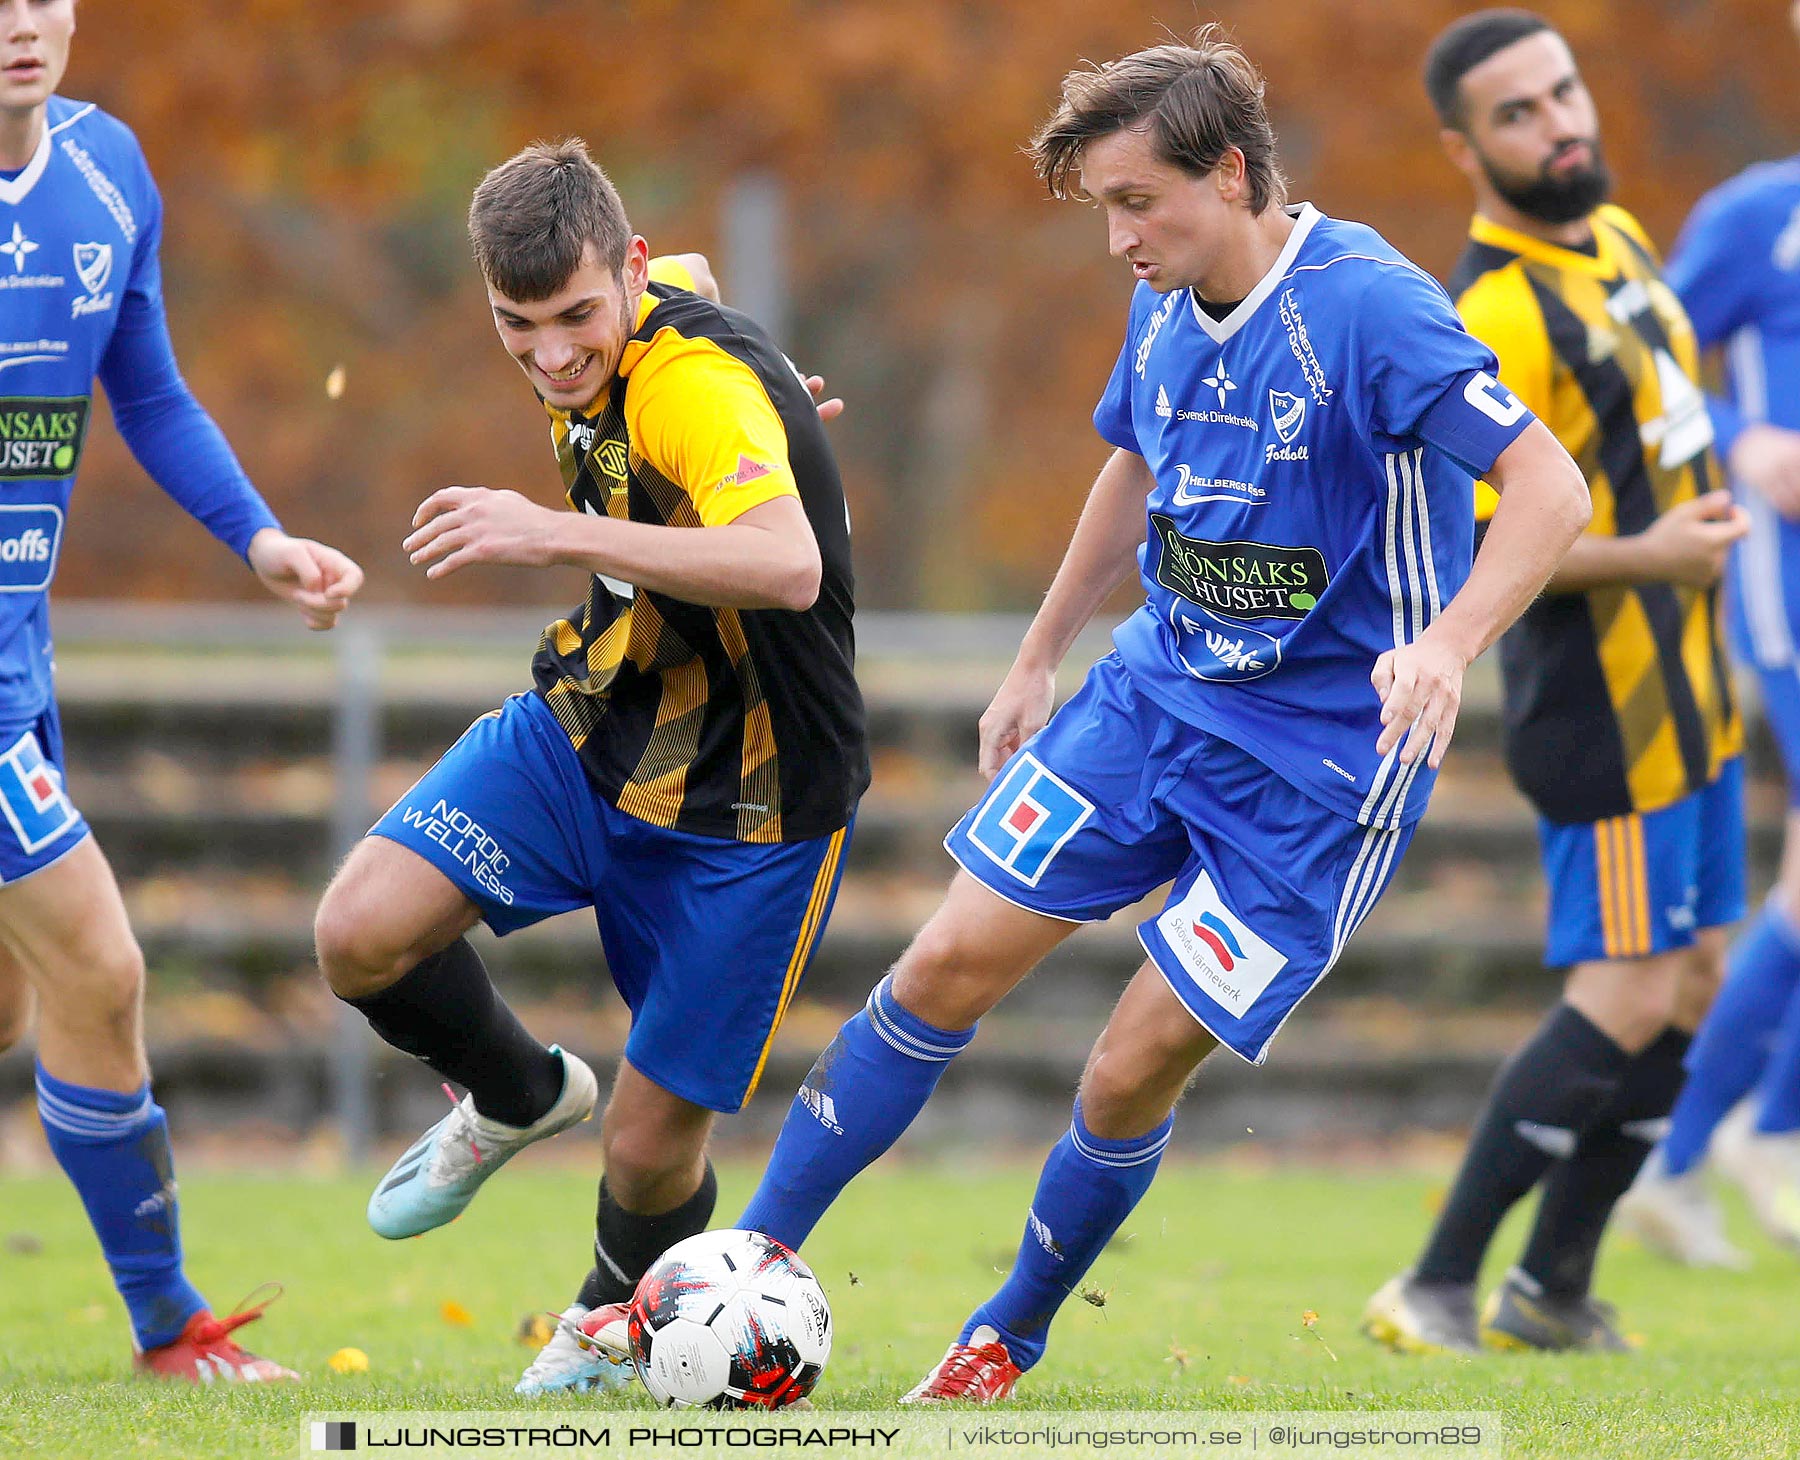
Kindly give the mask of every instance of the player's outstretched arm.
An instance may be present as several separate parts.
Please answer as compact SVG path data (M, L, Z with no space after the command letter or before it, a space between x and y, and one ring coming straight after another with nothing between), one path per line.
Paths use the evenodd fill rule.
M980 721L979 770L991 780L1011 754L1048 721L1054 701L1055 672L1074 641L1109 595L1134 572L1146 531L1145 500L1155 481L1143 457L1118 448L1099 473L1086 501L1063 560L1006 677Z
M292 537L278 528L263 528L252 537L247 554L249 563L266 588L275 596L297 606L309 628L318 631L329 630L361 586L364 574L360 566L342 552L312 540Z
M1464 670L1471 661L1498 639L1543 589L1592 516L1588 489L1578 467L1547 427L1535 418L1495 461L1486 478L1500 494L1500 502L1464 587L1415 641L1381 655L1370 678L1384 705L1377 752L1384 755L1398 744L1402 763L1410 764L1428 750L1428 765L1440 767L1456 725Z
M817 599L823 569L817 543L799 498L788 494L760 503L720 527L672 527L551 510L511 491L461 486L434 492L415 512L414 530L402 547L433 581L476 563L534 567L569 566L623 580L643 589L710 606L804 611Z

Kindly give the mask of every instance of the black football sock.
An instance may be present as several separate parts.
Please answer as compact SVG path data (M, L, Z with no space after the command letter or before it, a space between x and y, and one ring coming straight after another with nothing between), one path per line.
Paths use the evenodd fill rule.
M1491 1239L1507 1212L1541 1178L1553 1160L1573 1154L1579 1136L1614 1094L1632 1058L1628 1053L1569 1004L1559 1003L1547 1016L1532 1039L1509 1060L1496 1078L1449 1196L1413 1275L1419 1282L1449 1284L1473 1284Z
M561 1095L564 1079L563 1062L528 1032L495 989L475 948L461 937L439 953L427 957L395 983L373 995L345 1000L365 1016L375 1032L389 1044L422 1060L443 1077L467 1088L480 1115L511 1126L527 1126L544 1115Z
M1548 1179L1521 1267L1551 1295L1577 1298L1588 1293L1605 1228L1615 1205L1626 1192L1664 1131L1685 1077L1684 1060L1692 1036L1670 1027L1632 1062L1616 1094L1591 1128L1583 1134L1570 1161L1560 1163Z
M673 1210L655 1215L634 1214L622 1208L613 1197L603 1176L600 1182L596 1217L595 1265L584 1282L576 1301L589 1309L605 1304L628 1301L645 1271L671 1246L706 1229L716 1202L718 1186L712 1164L707 1159L699 1186L693 1195Z

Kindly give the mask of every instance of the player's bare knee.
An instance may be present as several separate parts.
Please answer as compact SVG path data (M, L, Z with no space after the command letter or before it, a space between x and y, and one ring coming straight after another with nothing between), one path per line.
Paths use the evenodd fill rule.
M96 1019L112 1024L128 1020L134 1023L142 1002L146 968L144 956L134 938L127 936L81 952L82 976L68 983L69 1002L79 1001ZM51 990L47 987L45 993L47 1003Z
M1693 948L1684 962L1675 988L1671 1023L1690 1033L1698 1029L1717 996L1726 976L1726 950L1722 942L1706 942Z
M339 879L330 886L321 901L314 920L314 950L321 971L335 995L345 998L363 997L389 985L405 972L407 964L404 950L384 947L377 925L369 915L365 899Z
M980 945L968 937L955 919L938 916L926 924L900 958L893 971L892 993L905 1010L940 1028L957 1029L967 1028L986 1013L1015 981L1010 970L997 969Z
M32 1025L33 1002L30 987L21 980L0 990L0 1054L21 1043Z
M695 1131L652 1120L608 1122L603 1132L603 1159L609 1189L627 1210L656 1205L698 1167L705 1151L706 1129ZM674 1205L682 1198L676 1193Z

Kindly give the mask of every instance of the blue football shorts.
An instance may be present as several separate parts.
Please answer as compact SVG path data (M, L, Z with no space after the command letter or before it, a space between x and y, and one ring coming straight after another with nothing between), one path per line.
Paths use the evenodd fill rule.
M64 788L62 737L57 709L52 703L36 721L0 727L0 810L6 825L0 828L0 884L10 884L46 868L74 849L88 835L89 827Z
M1546 962L1551 968L1604 959L1642 957L1691 946L1698 930L1730 924L1743 917L1746 900L1745 829L1742 759L1728 760L1713 783L1658 811L1617 816L1592 823L1559 823L1539 818L1540 843L1549 892Z
M699 1106L727 1113L743 1106L760 1080L776 1030L795 996L835 898L851 828L805 841L760 845L659 827L618 811L595 792L566 733L536 694L520 694L477 722L371 830L428 860L470 898L501 936L556 914L591 905L613 982L633 1014L625 1054L635 1068L663 1088Z
M1316 802L1238 746L1177 719L1139 690L1117 654L1096 663L1079 692L1003 768L984 797L950 832L945 846L965 871L997 895L1035 913L1075 922L1101 921L1173 879L1163 910L1137 928L1144 950L1193 1017L1243 1060L1261 1064L1280 1025L1323 978L1387 885L1414 830L1368 828Z

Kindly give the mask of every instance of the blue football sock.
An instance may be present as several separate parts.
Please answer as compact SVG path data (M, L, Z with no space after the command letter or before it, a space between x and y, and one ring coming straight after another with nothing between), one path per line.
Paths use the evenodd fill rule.
M1759 1105L1756 1128L1759 1133L1769 1135L1791 1134L1800 1130L1800 987L1796 987L1790 998L1759 1086Z
M953 1031L936 1028L903 1008L893 996L891 974L876 987L864 1009L845 1024L804 1081L787 1116L763 1178L737 1224L798 1249L834 1199L855 1176L888 1149L919 1113L951 1059L971 1042L976 1027Z
M71 1084L51 1076L40 1063L36 1068L38 1107L50 1148L81 1197L131 1321L139 1349L155 1348L178 1338L188 1319L207 1305L183 1273L175 1182L165 1113L152 1099L147 1083L136 1092L121 1093Z
M985 1325L997 1330L1015 1365L1028 1370L1043 1356L1052 1319L1152 1183L1173 1128L1172 1114L1146 1136L1116 1140L1094 1137L1084 1125L1078 1099L1070 1129L1052 1149L1039 1179L1014 1267L997 1293L974 1312L957 1340L967 1344L975 1330Z
M1667 1173L1678 1176L1692 1169L1703 1158L1715 1128L1763 1075L1772 1037L1800 982L1800 935L1773 906L1766 906L1732 949L1724 985L1694 1040L1687 1059L1688 1078L1672 1112L1670 1131L1663 1148Z

